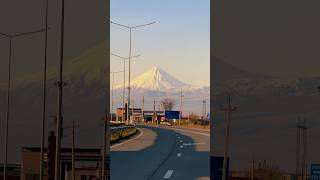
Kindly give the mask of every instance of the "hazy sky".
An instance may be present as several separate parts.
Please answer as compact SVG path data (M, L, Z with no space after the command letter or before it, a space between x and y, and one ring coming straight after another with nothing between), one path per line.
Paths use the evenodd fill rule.
M209 0L193 0L111 0L111 20L117 22L131 26L138 25L154 21L158 22L151 26L133 30L133 55L140 54L142 55L132 62L132 78L155 66L162 68L179 79L187 83L198 85L209 85L210 65L210 39L209 41L210 33L210 13ZM129 42L129 30L121 28L111 24L111 51L122 56L128 56ZM111 57L112 71L123 70L123 62L117 58ZM122 79L122 75L118 75L118 79Z

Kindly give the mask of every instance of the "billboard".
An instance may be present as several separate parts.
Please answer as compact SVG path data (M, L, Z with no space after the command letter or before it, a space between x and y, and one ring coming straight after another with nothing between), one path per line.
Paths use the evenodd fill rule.
M168 119L179 119L180 113L180 111L165 111L165 118Z
M313 180L320 180L320 164L311 164L310 169L311 170L310 175L311 176L310 179Z

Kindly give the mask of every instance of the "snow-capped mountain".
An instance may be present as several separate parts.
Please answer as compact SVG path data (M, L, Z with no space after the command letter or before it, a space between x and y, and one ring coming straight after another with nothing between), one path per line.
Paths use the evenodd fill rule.
M132 89L140 91L159 91L164 92L181 91L179 90L187 91L191 91L199 89L201 89L201 87L196 86L185 83L177 79L162 69L157 67L154 67L149 70L131 81L130 86ZM117 85L116 84L115 89L122 89L123 87L123 82L121 85L121 83Z

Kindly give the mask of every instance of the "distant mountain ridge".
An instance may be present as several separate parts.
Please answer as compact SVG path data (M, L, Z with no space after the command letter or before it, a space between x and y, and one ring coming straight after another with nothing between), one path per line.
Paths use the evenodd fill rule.
M185 83L177 79L162 69L158 67L152 67L151 69L142 74L131 81L130 86L132 89L140 91L163 91L168 92L184 90L185 91L192 91L190 90L200 89L200 87ZM116 84L115 89L122 89L123 87L123 82L121 85L121 83L117 85Z
M292 94L296 95L306 93L310 94L315 92L317 87L320 82L320 78L283 78L271 77L255 73L248 72L217 58L213 58L213 67L214 83L216 95L226 91L236 90L242 94L247 95L267 96L286 94ZM102 94L106 87L106 57L106 43L102 42L96 46L91 48L84 52L76 58L66 63L65 62L63 79L68 83L71 88L70 91L80 92L80 88L82 93L86 89L95 89L95 93ZM198 87L181 81L172 76L161 68L153 67L148 71L141 75L131 81L131 86L133 91L149 91L178 92L182 89L184 91L209 91L209 87ZM36 87L37 89L41 88L42 82L42 72L39 72L19 79L15 79L12 84L13 89L23 89ZM48 86L53 86L53 82L57 80L58 76L58 66L48 68ZM0 87L1 91L6 91L7 82L0 82ZM123 84L115 85L115 89L123 89Z

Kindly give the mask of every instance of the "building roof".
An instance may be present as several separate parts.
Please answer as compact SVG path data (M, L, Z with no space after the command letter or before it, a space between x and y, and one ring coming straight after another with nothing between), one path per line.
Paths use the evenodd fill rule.
M75 152L78 153L95 153L100 154L101 150L102 149L94 148L75 148ZM40 152L41 150L41 148L37 147L22 147L22 152ZM72 152L72 148L61 148L61 152L66 153L70 153ZM45 153L47 150L47 148L44 148Z

